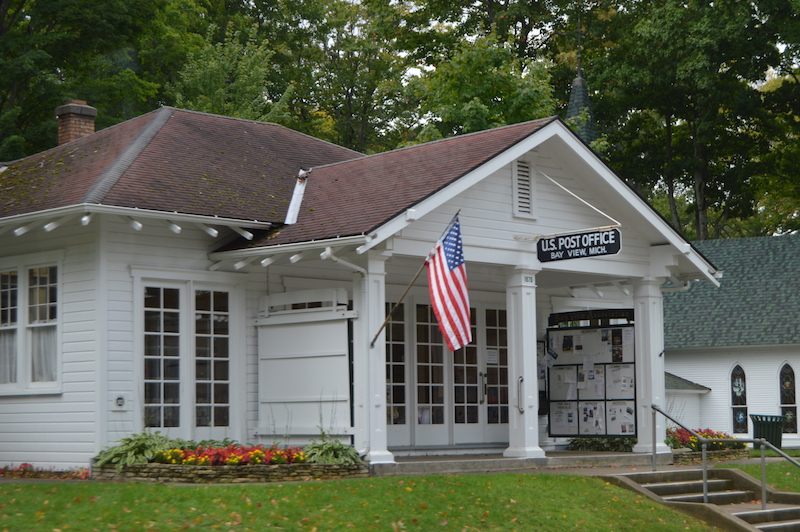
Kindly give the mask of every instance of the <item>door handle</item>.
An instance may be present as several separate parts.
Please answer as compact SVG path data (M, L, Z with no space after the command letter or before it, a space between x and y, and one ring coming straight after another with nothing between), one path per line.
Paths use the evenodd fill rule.
M520 413L524 413L523 402L523 396L522 398L523 392L523 380L524 380L522 376L520 376L518 382L518 409Z
M481 391L479 391L480 397L479 404L484 404L486 396L486 388L485 375L483 372L479 372L479 380L480 378L479 384Z

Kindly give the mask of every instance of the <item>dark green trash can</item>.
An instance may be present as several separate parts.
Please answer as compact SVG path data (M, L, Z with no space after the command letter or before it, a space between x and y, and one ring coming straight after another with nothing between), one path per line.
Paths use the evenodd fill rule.
M782 437L784 424L786 417L779 415L750 415L754 426L753 438L763 438L776 447L781 449L782 443Z

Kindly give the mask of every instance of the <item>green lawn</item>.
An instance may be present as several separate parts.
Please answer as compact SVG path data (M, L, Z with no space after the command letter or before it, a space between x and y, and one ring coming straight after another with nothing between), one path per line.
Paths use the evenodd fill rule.
M780 462L767 464L767 484L778 490L783 491L796 492L800 493L800 468L785 460ZM733 468L738 468L756 479L760 482L761 478L761 464L749 464L745 465L735 464L727 464L723 463L716 466L718 467Z
M378 530L457 531L617 531L646 529L656 531L713 531L717 529L629 491L608 485L598 478L552 474L488 474L482 475L412 477L388 477L270 485L161 485L126 483L81 482L0 484L0 532L101 531L105 532L198 530L245 531L285 530L300 531Z

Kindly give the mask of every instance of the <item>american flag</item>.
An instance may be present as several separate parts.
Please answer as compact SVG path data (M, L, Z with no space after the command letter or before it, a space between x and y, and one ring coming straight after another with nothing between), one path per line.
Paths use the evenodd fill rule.
M471 332L469 299L459 220L456 216L428 256L426 262L428 271L430 299L441 331L450 350L454 351L470 343L472 339Z

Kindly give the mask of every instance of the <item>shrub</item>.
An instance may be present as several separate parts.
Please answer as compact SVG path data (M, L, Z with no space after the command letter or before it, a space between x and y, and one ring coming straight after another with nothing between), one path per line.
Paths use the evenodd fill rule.
M665 442L671 449L687 448L693 451L700 451L702 448L700 440L688 431L682 428L671 428L667 430L667 436ZM743 449L747 446L744 442L736 441L728 442L708 442L707 450ZM727 433L710 429L697 429L693 431L706 438L714 438L735 439Z
M132 465L136 463L145 463L152 460L156 452L167 450L174 446L171 439L157 431L156 432L135 434L122 439L115 445L100 452L96 458L96 465L101 466L108 463L115 464L118 471L123 467Z
M319 443L315 439L305 447L306 460L310 463L325 464L348 465L352 465L362 462L356 450L351 446L346 444L335 438L329 438L323 430Z
M602 451L625 452L631 452L633 447L637 442L636 438L608 437L604 438L576 438L572 439L567 447L567 450L580 451Z

